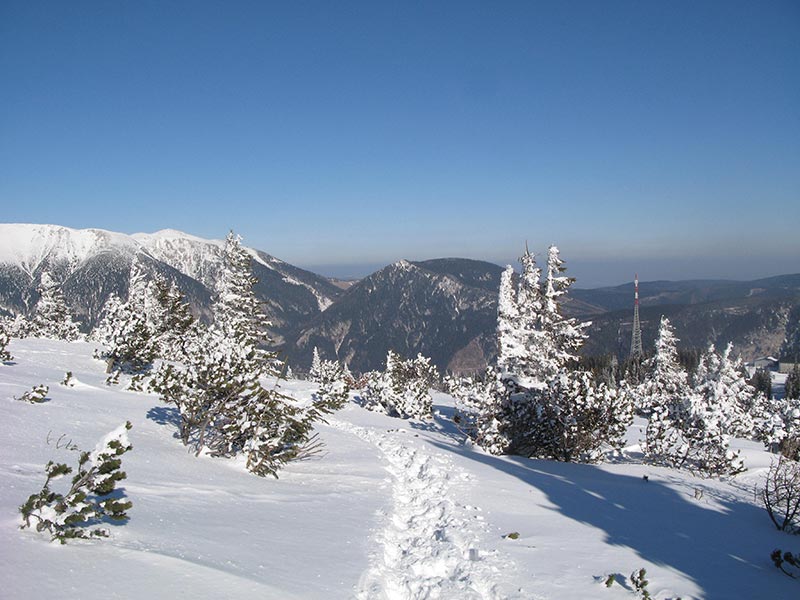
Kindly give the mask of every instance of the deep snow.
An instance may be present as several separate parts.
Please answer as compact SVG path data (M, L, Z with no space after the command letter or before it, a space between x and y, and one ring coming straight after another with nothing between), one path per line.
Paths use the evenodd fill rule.
M452 422L451 398L436 394L436 417L427 423L392 419L351 404L317 428L325 447L324 455L288 465L278 480L254 477L238 461L193 456L174 436L176 412L153 396L106 387L104 364L91 358L95 344L15 339L10 346L15 364L0 366L0 577L2 598L373 598L578 598L620 599L637 597L627 583L606 588L602 582L612 572L625 576L645 566L654 598L800 598L800 585L773 568L768 555L775 547L799 551L800 539L776 531L753 495L754 486L762 479L771 459L757 444L741 442L749 472L728 481L701 479L684 472L638 464L635 427L631 432L631 458L596 466L491 456L466 444ZM127 419L134 425L129 435L134 448L122 458L128 478L120 485L133 503L128 524L112 526L111 538L58 545L32 530L19 530L18 506L44 483L43 467L49 459L76 464L77 453L54 447L60 434L86 450ZM36 406L13 399L40 382L50 386L49 401ZM314 384L290 380L284 390L299 397L312 393ZM68 370L79 380L73 388L58 385ZM503 537L517 531L519 539Z

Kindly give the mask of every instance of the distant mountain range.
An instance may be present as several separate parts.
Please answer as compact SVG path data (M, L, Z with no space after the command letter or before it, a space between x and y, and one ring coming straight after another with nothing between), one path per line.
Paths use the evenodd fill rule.
M466 372L481 370L494 359L497 291L502 267L488 262L456 258L394 263L357 282L341 282L300 269L259 250L249 249L258 283L256 288L271 321L274 346L284 352L294 369L307 370L315 345L324 357L341 359L357 372L381 368L389 348L409 357L419 352L430 357L439 369ZM87 329L96 323L103 305L111 292L126 298L132 262L137 259L149 272L159 272L177 283L199 316L207 318L221 262L222 240L207 240L173 230L129 235L94 229L78 230L52 225L0 224L0 314L28 313L35 304L41 272L48 270L61 282L71 308ZM652 346L662 313L672 320L683 346L700 348L732 341L744 358L783 354L789 358L800 352L800 274L750 281L660 281L639 283L644 347ZM631 335L633 283L613 287L571 290L564 311L592 323L583 353L628 355Z
M77 318L83 322L86 329L97 324L103 305L111 293L127 298L131 264L138 259L146 271L158 272L175 281L193 305L198 316L208 316L215 282L221 268L223 240L207 240L176 231L166 230L151 234L128 235L95 229L78 230L52 225L0 224L0 309L8 313L27 313L38 301L37 289L42 272L49 270L62 285L68 302ZM259 280L255 290L265 303L265 310L273 325L272 332L276 344L283 344L287 335L332 304L343 293L341 289L325 278L293 266L258 250L250 249L253 273Z

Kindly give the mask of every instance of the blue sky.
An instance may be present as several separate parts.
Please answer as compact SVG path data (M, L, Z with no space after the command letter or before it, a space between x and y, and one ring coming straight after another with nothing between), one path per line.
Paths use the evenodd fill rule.
M173 228L217 239L232 227L249 243L293 263L343 276L396 260L460 256L507 262L519 254L526 240L538 252L557 242L580 286L629 281L635 269L645 278L748 277L800 271L800 4L793 2L265 2L7 2L0 7L0 221L39 222L131 232Z

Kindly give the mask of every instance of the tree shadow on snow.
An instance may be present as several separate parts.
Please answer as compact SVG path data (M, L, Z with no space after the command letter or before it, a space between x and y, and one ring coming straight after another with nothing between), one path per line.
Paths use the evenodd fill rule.
M463 446L463 444L466 438L465 434L459 428L455 419L456 413L455 409L451 406L441 405L434 405L432 410L433 418L425 421L411 420L409 424L412 429L423 431L435 432Z
M434 443L438 447L496 468L542 491L564 516L605 531L607 543L631 548L643 559L655 564L673 568L691 578L709 600L745 598L783 598L798 597L798 584L778 572L769 559L772 550L778 547L794 551L797 539L777 531L772 527L764 510L753 505L729 499L716 500L714 508L658 482L656 473L647 480L633 476L610 473L592 465L562 463L518 457L496 457L472 450ZM632 570L644 565L607 564L607 570ZM651 589L658 590L658 583L651 578Z
M146 415L147 419L151 420L160 425L169 425L179 429L181 424L181 419L179 410L177 408L171 407L156 406L149 409ZM176 430L176 436L178 435Z

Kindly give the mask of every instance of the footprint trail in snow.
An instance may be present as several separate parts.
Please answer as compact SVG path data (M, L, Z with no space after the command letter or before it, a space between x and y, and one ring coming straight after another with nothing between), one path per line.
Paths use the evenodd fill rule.
M481 539L485 537L485 526L476 514L477 508L466 506L453 497L457 487L468 485L469 476L444 455L428 452L401 430L380 432L337 421L330 425L350 432L375 446L382 452L392 479L392 505L381 530L375 536L376 548L370 566L362 576L356 596L360 600L412 600L457 598L467 600L509 598L508 594L499 592L497 583L512 567L494 551L481 550Z

